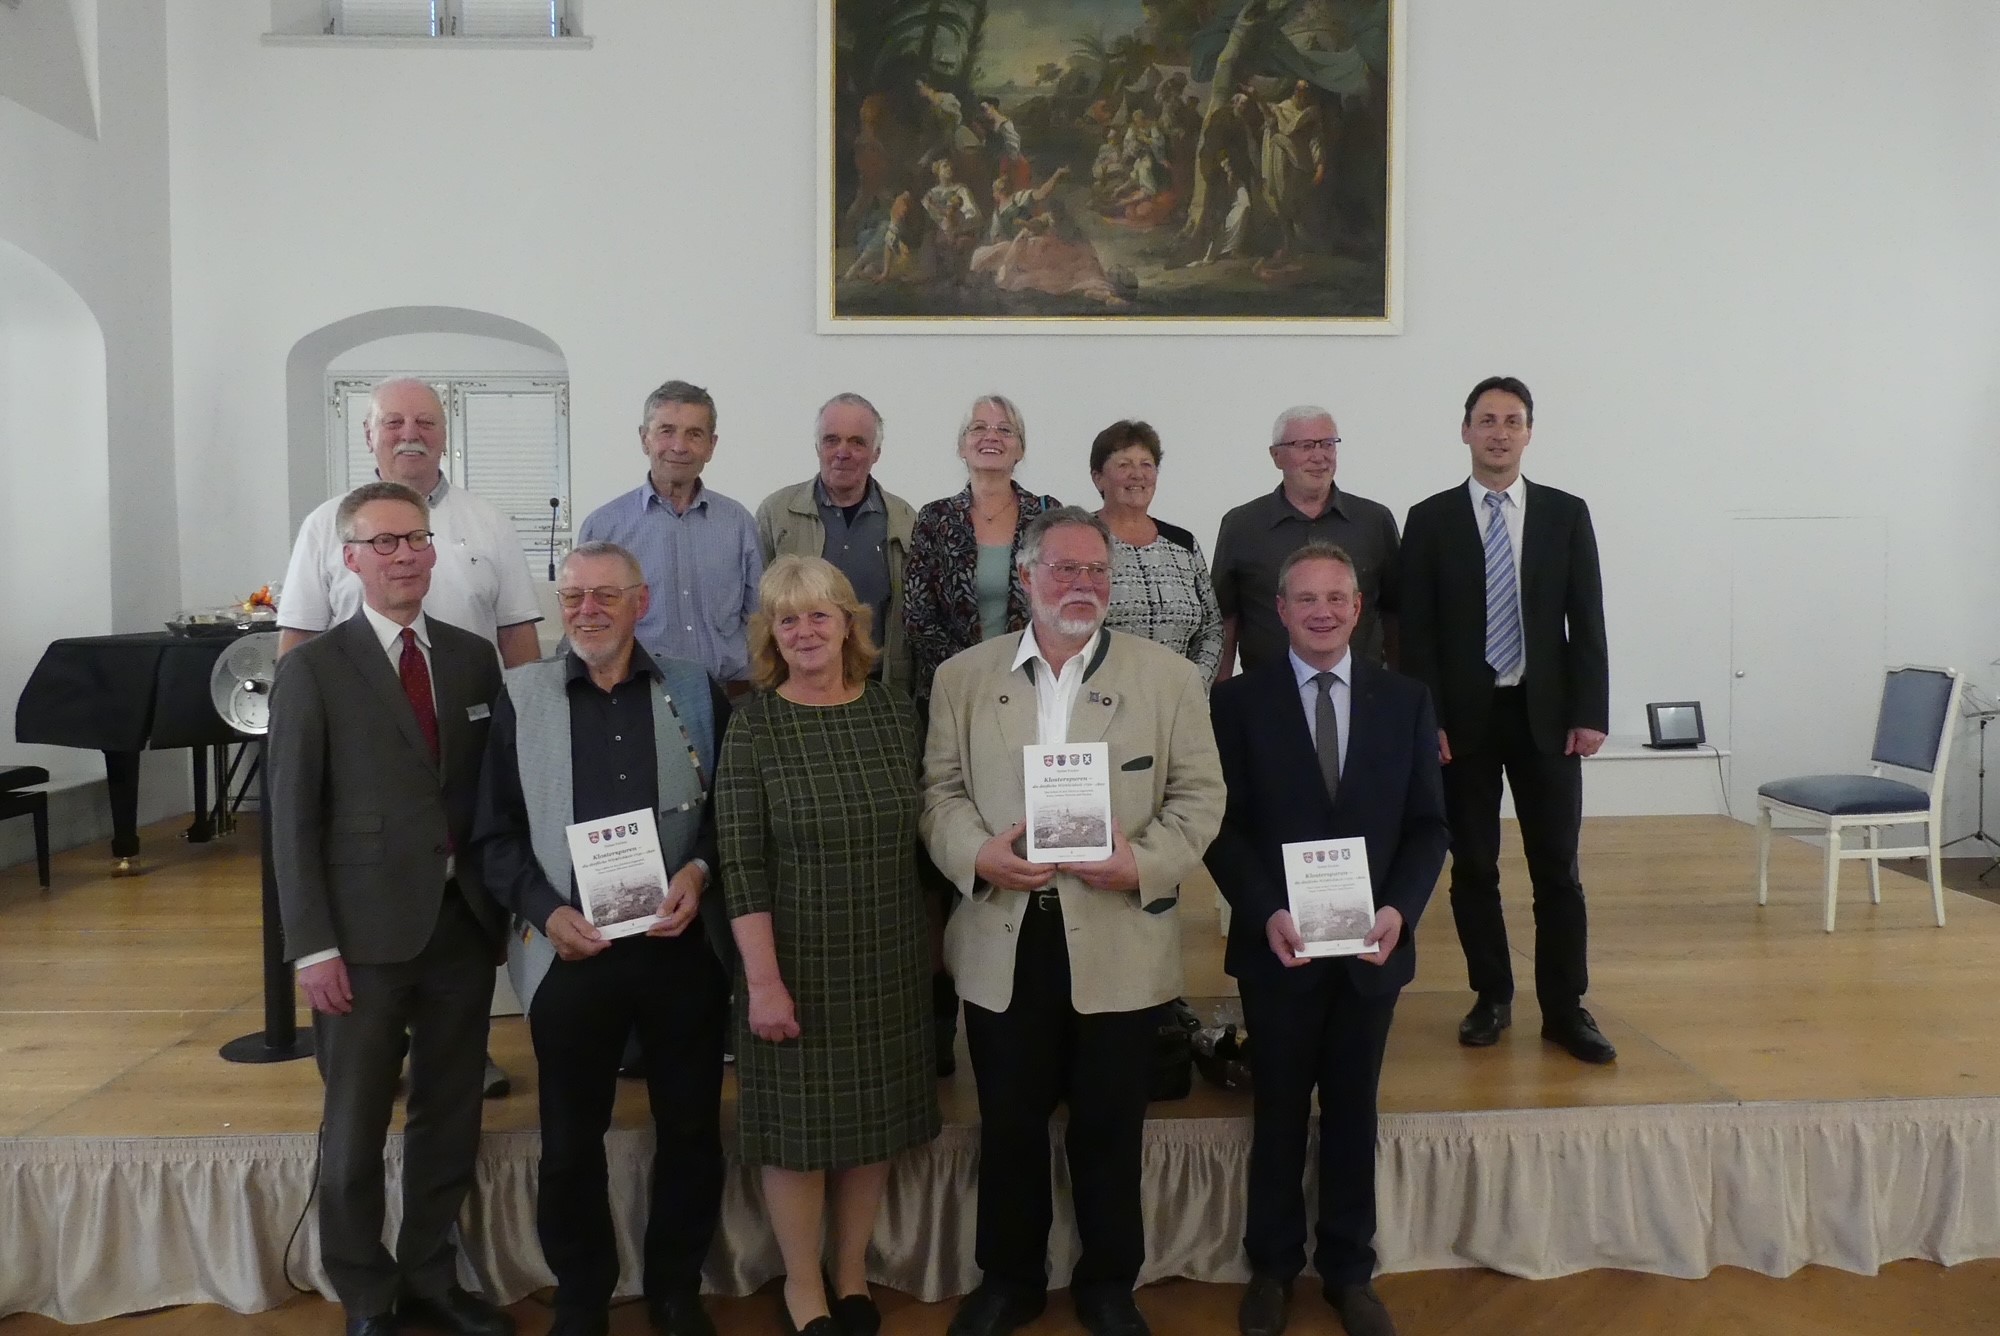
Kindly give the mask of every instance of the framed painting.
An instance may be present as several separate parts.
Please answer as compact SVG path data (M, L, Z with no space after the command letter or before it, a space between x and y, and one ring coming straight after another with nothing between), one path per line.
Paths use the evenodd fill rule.
M1403 0L821 0L818 222L819 331L826 333L1399 333L1403 221Z

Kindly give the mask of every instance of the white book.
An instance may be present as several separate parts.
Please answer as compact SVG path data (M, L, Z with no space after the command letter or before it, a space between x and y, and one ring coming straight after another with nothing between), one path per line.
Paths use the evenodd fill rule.
M609 939L642 933L659 921L669 882L659 841L655 813L642 810L570 825L566 830L581 908L587 920Z
M1101 742L1053 747L1025 746L1026 861L1041 863L1102 861L1112 855L1112 834L1108 746Z
M1360 955L1370 949L1363 941L1374 922L1375 912L1365 840L1352 838L1284 843L1282 849L1291 915L1305 947L1300 954L1310 957Z

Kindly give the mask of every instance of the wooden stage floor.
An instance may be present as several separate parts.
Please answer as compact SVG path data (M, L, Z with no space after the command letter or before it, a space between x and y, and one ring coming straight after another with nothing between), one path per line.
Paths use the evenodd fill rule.
M1771 905L1754 904L1754 832L1726 818L1599 818L1586 823L1583 859L1592 917L1590 1008L1621 1054L1610 1068L1583 1066L1537 1038L1525 869L1514 849L1504 872L1521 992L1514 1027L1495 1049L1463 1050L1454 1035L1469 998L1442 888L1420 930L1420 973L1400 1005L1382 1085L1385 1114L2000 1095L2000 990L1990 986L2000 949L2000 905L1948 890L1948 927L1932 926L1927 889L1918 878L1885 870L1882 905L1868 904L1864 869L1847 868L1837 933L1821 932L1817 853L1787 840L1774 851ZM311 1132L318 1122L318 1080L309 1063L232 1067L215 1055L222 1042L261 1026L255 825L249 818L234 837L206 846L182 845L173 822L146 831L150 872L113 880L103 845L58 856L53 892L40 892L28 866L0 874L0 1138L240 1136ZM1900 1263L1876 1280L1813 1268L1786 1282L1729 1270L1695 1283L1604 1270L1542 1283L1461 1271L1385 1277L1384 1293L1411 1315L1405 1333L1660 1331L2000 1331L2000 1278L2000 1266ZM332 1307L308 1299L251 1319L199 1309L100 1324L102 1331L337 1331ZM1190 997L1205 1011L1228 1003L1210 885L1190 887L1185 927ZM492 1051L516 1082L513 1096L486 1106L489 1131L533 1129L535 1067L521 1020L496 1019ZM1181 1299L1147 1303L1163 1332L1233 1329L1233 1287L1169 1282ZM1193 1097L1155 1110L1179 1118L1242 1117L1246 1098L1198 1086ZM941 1331L951 1305L912 1305L891 1319L891 1331ZM977 1121L968 1063L945 1089L948 1122ZM723 1301L729 1330L758 1331L776 1325L758 1300ZM1339 1330L1305 1285L1295 1332ZM644 1125L643 1088L628 1084L617 1109L622 1126ZM0 1336L57 1330L46 1318L0 1318ZM1072 1331L1064 1303L1034 1331Z
M1461 1049L1454 1028L1470 1002L1442 888L1420 926L1419 974L1400 1004L1383 1078L1384 1112L2000 1095L2000 990L1990 986L2000 951L2000 906L1948 890L1946 929L1931 925L1927 891L1917 878L1885 870L1883 904L1868 904L1863 870L1848 868L1838 931L1821 932L1817 855L1789 840L1774 850L1772 904L1755 906L1752 830L1722 817L1600 818L1586 824L1583 860L1591 905L1591 1009L1621 1054L1615 1066L1588 1068L1541 1041L1532 995L1531 920L1521 860L1511 854L1505 880L1521 992L1514 1027L1493 1050ZM262 1027L255 827L248 819L234 837L202 847L180 844L170 823L147 831L151 872L114 880L102 846L58 857L53 892L39 892L29 867L0 870L0 1137L149 1137L311 1132L318 1121L318 1080L309 1063L227 1066L215 1054L222 1042ZM1221 967L1211 885L1190 887L1185 937L1190 998L1209 1012L1234 992ZM522 1020L495 1019L492 1050L516 1080L514 1095L488 1105L489 1130L533 1129L535 1067ZM1242 1114L1244 1098L1199 1086L1194 1097L1155 1109L1181 1118ZM948 1121L977 1119L968 1063L946 1089ZM632 1083L619 1100L621 1125L643 1124L644 1089Z

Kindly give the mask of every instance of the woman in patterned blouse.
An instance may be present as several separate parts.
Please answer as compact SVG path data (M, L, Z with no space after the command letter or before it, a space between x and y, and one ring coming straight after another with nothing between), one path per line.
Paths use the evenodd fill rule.
M1013 473L1025 452L1026 428L1017 407L1005 396L990 393L974 401L960 431L957 450L968 471L968 486L956 495L926 504L918 512L905 565L904 617L913 667L913 690L921 709L926 709L935 670L947 659L989 637L1023 629L1029 620L1026 593L1015 573L1021 535L1036 516L1061 504L1052 496L1031 494L1013 481ZM937 1076L950 1076L954 1072L958 1000L952 978L942 969L942 925L957 901L957 892L920 853L919 874L927 890L933 961L932 993Z
M1053 496L1031 494L1012 480L1026 448L1025 426L1016 405L1002 395L985 395L973 403L959 435L958 452L968 469L968 485L956 495L928 503L918 512L906 565L905 620L914 666L914 691L919 700L927 700L935 669L950 657L989 637L1023 629L1028 621L1026 594L1014 574L1019 541L1029 521L1059 503Z
M1211 685L1219 666L1223 636L1222 620L1206 561L1191 532L1155 519L1147 512L1154 498L1162 450L1157 432L1144 421L1125 420L1114 423L1095 437L1090 456L1091 477L1104 503L1099 512L1113 534L1113 585L1105 626L1154 640L1195 662Z

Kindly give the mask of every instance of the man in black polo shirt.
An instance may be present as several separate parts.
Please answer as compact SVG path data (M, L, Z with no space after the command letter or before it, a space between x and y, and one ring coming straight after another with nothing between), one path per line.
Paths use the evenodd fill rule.
M1281 413L1274 424L1270 453L1284 480L1273 492L1230 510L1221 521L1211 573L1225 625L1219 681L1233 674L1239 653L1245 670L1284 660L1290 640L1277 612L1278 571L1286 556L1309 541L1335 544L1351 555L1364 610L1352 642L1355 652L1376 665L1392 663L1397 651L1396 616L1398 609L1398 532L1392 512L1379 503L1338 489L1334 483L1340 439L1333 415L1322 407L1304 404Z
M570 648L564 655L509 669L505 690L494 703L472 848L492 895L535 932L512 934L509 968L524 1004L540 1071L541 1154L537 1216L540 1243L557 1283L551 1336L605 1336L620 1271L604 1148L626 1036L638 1032L656 1137L642 1281L652 1327L659 1336L715 1336L699 1300L701 1272L719 1217L724 1176L719 1111L729 975L715 947L727 939L711 877L717 855L710 786L730 707L720 687L699 664L649 655L634 639L650 595L635 557L621 546L581 543L564 561L557 591ZM579 910L566 831L572 825L634 816L655 821L668 882L653 926L642 935L607 938Z

